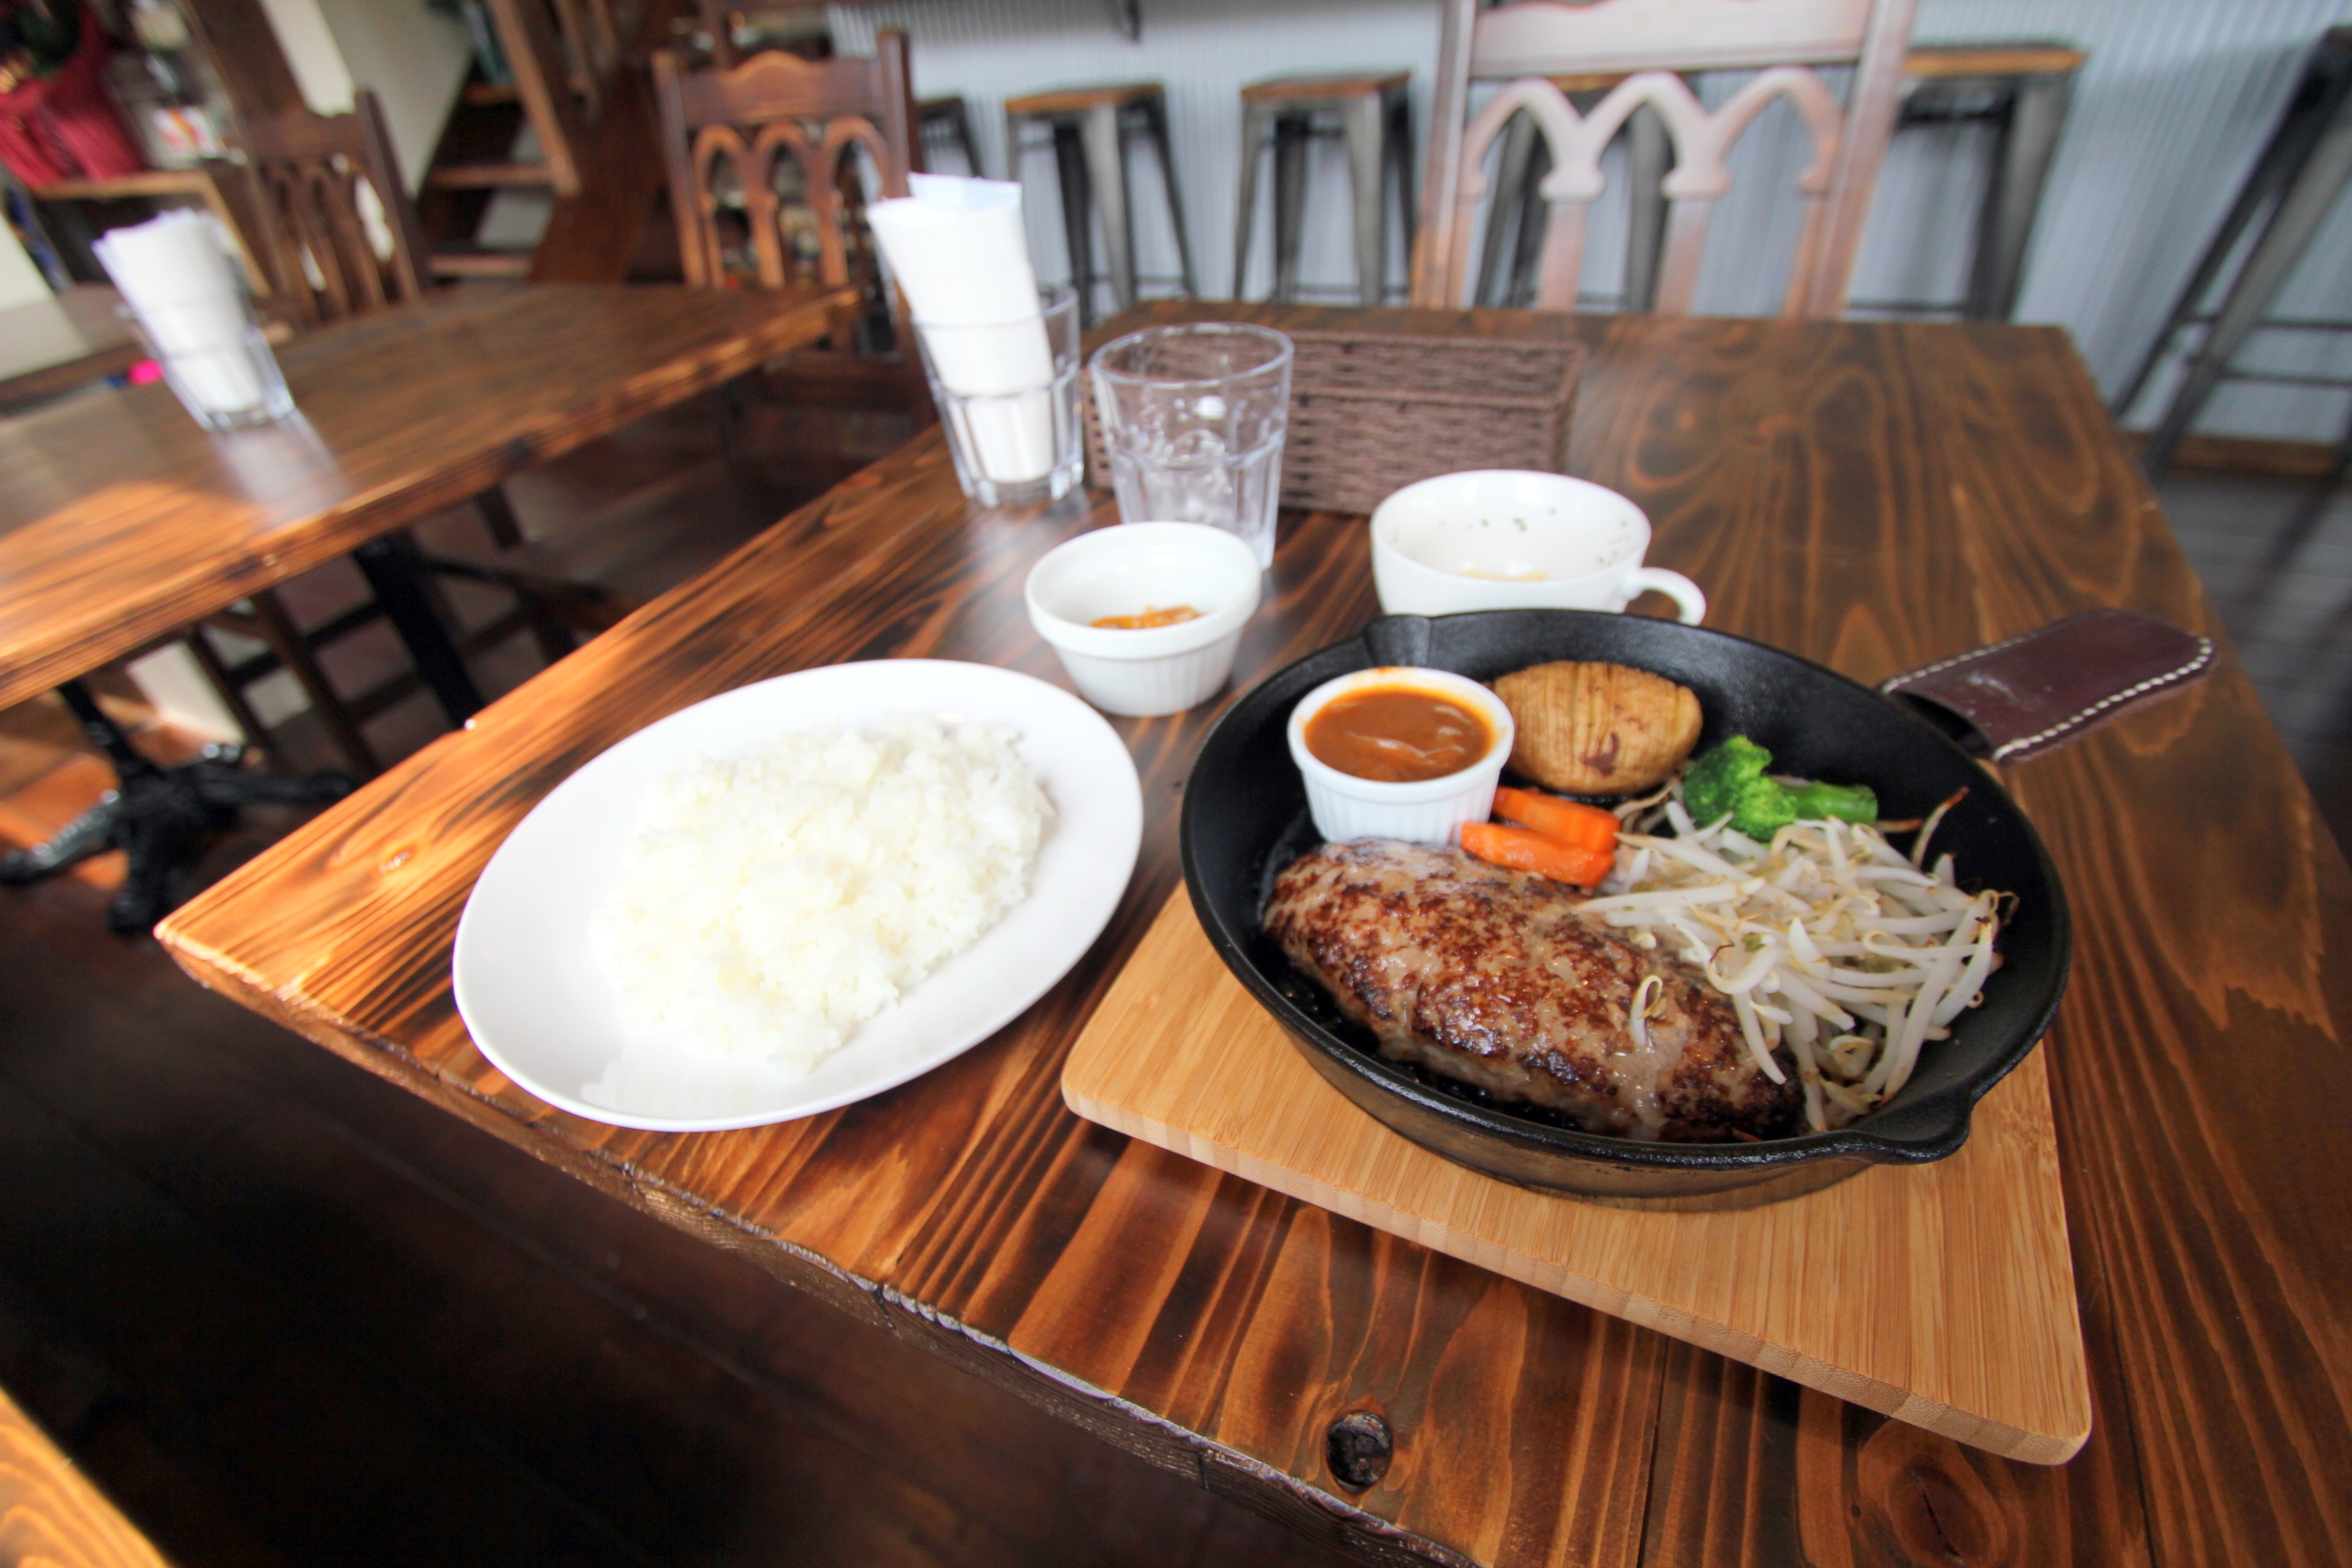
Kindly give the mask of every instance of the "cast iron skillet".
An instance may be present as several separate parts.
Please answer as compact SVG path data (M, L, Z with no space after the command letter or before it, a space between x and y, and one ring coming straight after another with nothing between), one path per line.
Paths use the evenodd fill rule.
M1182 863L1194 907L1216 951L1324 1077L1370 1115L1418 1143L1482 1172L1524 1184L1620 1199L1678 1200L1675 1206L1738 1206L1824 1186L1874 1163L1917 1163L1948 1157L1965 1142L1974 1103L2029 1052L2049 1025L2067 979L2071 933L2061 884L2032 826L1990 774L1937 731L1890 700L1817 664L1723 633L1638 616L1574 611L1527 610L1373 620L1357 637L1307 657L1268 678L1228 711L1206 738L1187 783L1181 826ZM1378 1057L1370 1034L1342 1017L1318 984L1297 973L1258 925L1275 872L1318 842L1284 733L1289 710L1307 691L1334 676L1377 665L1420 665L1487 680L1534 663L1570 658L1616 662L1664 675L1695 690L1704 708L1702 748L1741 732L1774 752L1773 771L1873 786L1888 817L1919 816L1965 785L1969 793L1940 826L1933 848L1954 852L1962 886L2008 889L2017 900L1999 943L2004 962L1948 1041L1931 1043L1911 1081L1888 1105L1841 1130L1748 1144L1647 1143L1583 1132L1539 1110L1503 1108L1477 1090Z

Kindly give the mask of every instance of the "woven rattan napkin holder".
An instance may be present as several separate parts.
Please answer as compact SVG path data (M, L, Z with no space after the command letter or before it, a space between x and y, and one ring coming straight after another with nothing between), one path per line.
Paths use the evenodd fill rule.
M1296 352L1288 426L1283 458L1282 504L1291 508L1366 513L1399 488L1440 474L1483 468L1519 468L1564 473L1575 393L1587 353L1581 343L1292 330ZM1108 489L1110 472L1088 376L1083 378L1088 483Z

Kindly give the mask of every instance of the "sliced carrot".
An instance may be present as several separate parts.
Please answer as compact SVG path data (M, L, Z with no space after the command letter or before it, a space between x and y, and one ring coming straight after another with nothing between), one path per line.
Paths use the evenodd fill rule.
M1531 791L1506 787L1496 790L1493 814L1561 842L1613 853L1620 823L1612 811Z
M1526 828L1489 823L1465 825L1461 831L1462 848L1472 857L1497 865L1532 872L1563 882L1587 888L1599 882L1612 868L1613 854L1580 845L1568 844Z

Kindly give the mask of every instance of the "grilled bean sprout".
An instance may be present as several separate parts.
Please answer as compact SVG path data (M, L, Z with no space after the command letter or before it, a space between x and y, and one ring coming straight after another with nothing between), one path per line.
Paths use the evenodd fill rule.
M1829 820L1795 821L1761 844L1722 824L1695 825L1684 805L1679 780L1654 795L1622 805L1614 868L1584 910L1651 949L1664 943L1729 998L1756 1067L1778 1084L1788 1079L1774 1052L1785 1044L1797 1070L1809 1126L1818 1131L1840 1126L1887 1101L1908 1082L1926 1043L1948 1037L1952 1020L1975 1003L2000 959L1994 947L2005 893L1968 893L1956 885L1950 854L1924 860L1948 801L1919 826L1910 856L1897 850L1879 827ZM1645 1020L1637 1005L1632 1027L1639 1034Z

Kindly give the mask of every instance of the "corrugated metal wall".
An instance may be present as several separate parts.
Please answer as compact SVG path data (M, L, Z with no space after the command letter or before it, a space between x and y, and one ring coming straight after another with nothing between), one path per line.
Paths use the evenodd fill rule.
M2088 51L2042 210L2018 319L2065 325L2110 391L2129 374L2270 131L2311 40L2326 26L2352 18L2352 0L1921 0L1915 38L1924 43L2061 40ZM1168 84L1178 172L1202 293L1231 294L1241 85L1272 76L1367 68L1414 68L1417 124L1424 124L1437 30L1433 0L1146 0L1139 44L1113 31L1102 0L897 0L833 8L832 20L843 53L867 53L877 27L909 30L919 93L962 93L973 110L988 174L1004 173L1003 100L1051 86L1155 78ZM1885 171L1854 282L1857 300L1958 296L1985 160L1980 132L1923 128L1899 137ZM1741 152L1742 184L1723 207L1702 279L1700 308L1732 314L1772 310L1785 277L1790 211L1770 174L1793 166L1797 149L1785 109L1775 109ZM2236 385L2217 395L2201 427L2215 432L2331 441L2342 431L2352 397L2332 390ZM1353 298L1344 165L1336 145L1318 144L1303 275L1338 299ZM2352 317L2352 210L2339 210L2279 304L2284 314ZM1042 276L1066 275L1051 158L1035 150L1023 159L1033 242ZM2249 357L2276 369L2352 374L2352 348L2324 333L2267 332ZM1176 258L1154 171L1136 161L1139 248L1146 274L1173 279ZM1615 289L1622 207L1598 215L1585 287L1601 294ZM1245 293L1263 293L1270 273L1264 194ZM2132 422L2145 425L2166 384L2160 380ZM1401 250L1391 261L1391 286L1404 278Z

